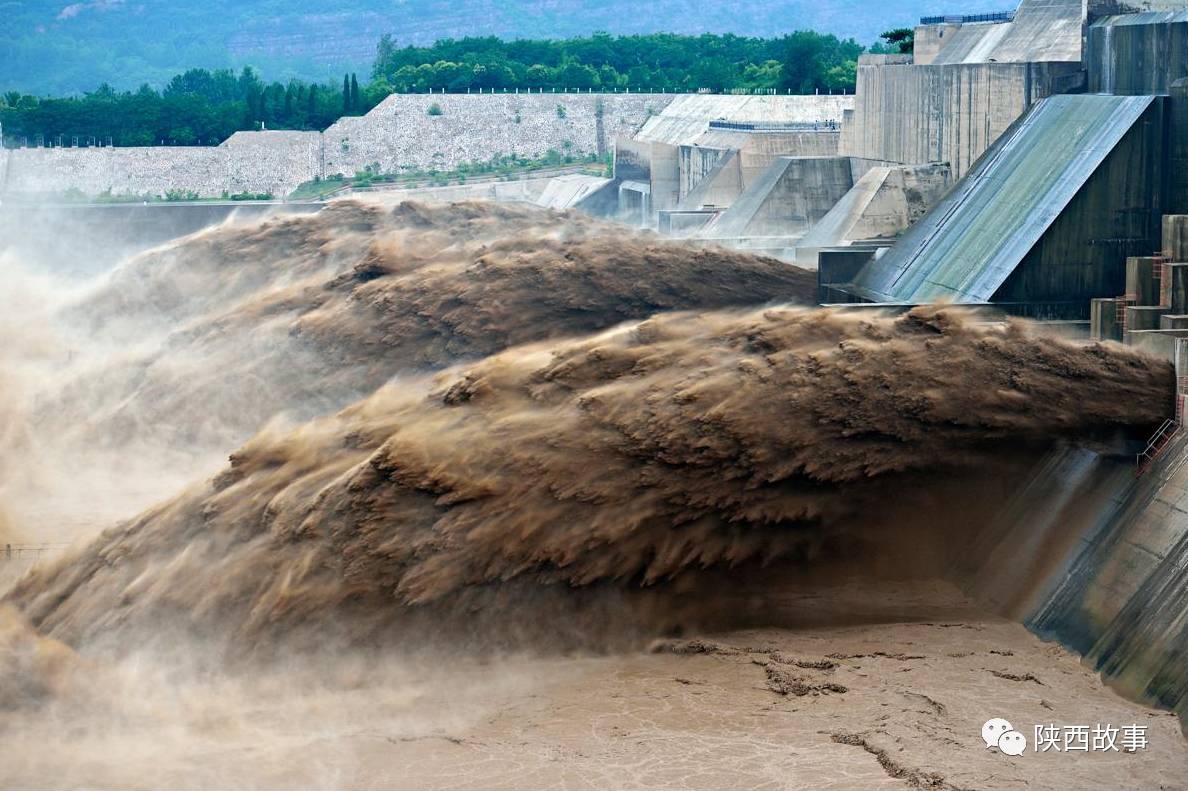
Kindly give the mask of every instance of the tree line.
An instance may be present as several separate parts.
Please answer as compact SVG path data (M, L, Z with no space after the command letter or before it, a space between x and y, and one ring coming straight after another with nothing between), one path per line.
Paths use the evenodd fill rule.
M802 30L779 38L762 39L727 35L678 35L612 36L604 34L561 40L503 40L492 37L446 39L428 47L397 47L389 35L381 38L370 80L361 86L355 73L319 85L298 80L265 82L250 66L240 71L193 69L175 76L160 90L146 84L134 91L117 91L105 84L80 96L49 98L15 92L0 94L0 122L8 145L61 145L113 144L119 146L218 144L238 130L261 129L323 130L343 115L362 115L394 92L543 91L771 91L803 94L854 90L857 58L865 49L854 41Z
M561 40L504 40L490 36L442 40L429 47L397 47L389 35L381 38L371 78L382 90L401 92L497 90L710 91L773 91L797 93L854 90L857 58L865 49L856 42L809 31L802 31L771 39L709 34L690 36L671 34L612 36L604 34Z
M46 98L12 92L0 94L0 117L7 145L35 145L39 136L45 145L71 145L77 136L79 144L128 146L165 145L214 145L239 130L266 129L322 130L344 115L363 114L384 97L359 88L356 75L345 75L341 87L334 81L319 85L300 81L264 83L250 66L240 71L193 69L176 76L160 91L145 84L135 91L117 91L105 84L92 92L76 97Z

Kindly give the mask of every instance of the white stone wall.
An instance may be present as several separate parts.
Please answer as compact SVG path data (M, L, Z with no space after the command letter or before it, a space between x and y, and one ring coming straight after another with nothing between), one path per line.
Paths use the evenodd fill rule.
M216 197L225 192L266 192L281 197L315 176L351 175L371 165L388 174L414 170L451 170L466 162L486 162L497 156L516 154L532 158L541 157L551 149L578 156L609 151L616 136L635 134L651 114L661 112L674 97L661 94L458 94L452 95L392 95L366 116L342 119L324 133L279 131L239 132L217 147L67 148L18 149L7 153L7 179L0 159L0 193L60 193L75 189L87 194L163 194L169 190L193 191L204 197ZM441 115L428 115L434 103L442 109Z
M279 197L288 193L298 185L321 175L322 136L316 132L282 131L263 132L237 132L221 144L220 148L226 152L229 179L232 185L230 192L253 191L251 184L275 185L269 188L256 188L256 192L271 192Z
M320 137L316 132L239 132L217 147L28 148L9 151L9 169L2 189L7 193L45 194L78 190L89 195L103 194L162 195L170 190L191 191L205 197L248 191L282 196L319 173Z
M651 114L661 112L674 96L659 94L520 94L407 94L390 96L365 117L342 119L324 132L325 173L351 175L369 166L377 166L381 172L399 172L403 169L450 170L466 162L487 162L494 157L512 154L533 158L543 156L549 150L580 155L609 151L617 135L634 135ZM432 105L441 107L441 115L428 114ZM598 133L598 113L601 106L602 135ZM564 108L564 118L557 111L558 105Z
M9 173L5 186L6 193L59 193L74 189L92 195L109 191L114 194L160 194L170 189L189 190L204 193L206 188L224 175L219 149L215 148L187 147L137 147L131 148L36 148L17 149L11 152Z

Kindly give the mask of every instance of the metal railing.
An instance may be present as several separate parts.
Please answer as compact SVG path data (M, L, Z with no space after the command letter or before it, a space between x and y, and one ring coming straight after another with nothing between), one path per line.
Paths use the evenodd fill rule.
M428 176L415 179L375 182L368 186L342 185L318 194L309 200L323 200L350 194L459 186L491 184L550 178L567 175L580 174L591 169L604 167L601 162L586 162L534 170L525 170L508 173L487 173L469 176L462 176L455 172L448 174L443 173L439 179Z
M840 122L833 120L826 120L815 122L748 122L717 120L710 120L708 129L746 131L838 131L841 127Z
M0 547L0 562L20 560L39 559L44 555L61 551L68 547L69 543L20 543L16 544L6 543Z
M1140 476L1159 458L1181 429L1181 425L1176 419L1167 419L1160 427L1152 437L1144 450L1136 455L1136 466L1135 475Z
M921 16L920 25L951 24L960 24L984 22L1012 22L1015 17L1015 12L1011 11L996 12L968 15Z

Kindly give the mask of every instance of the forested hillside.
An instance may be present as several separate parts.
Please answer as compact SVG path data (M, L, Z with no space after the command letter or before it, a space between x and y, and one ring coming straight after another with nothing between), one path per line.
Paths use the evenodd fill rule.
M677 33L694 35L706 32L775 38L796 30L814 30L869 44L885 29L913 25L922 14L970 10L954 0L787 0L764 2L684 0L405 0L356 0L349 4L325 0L0 0L0 88L44 95L89 91L106 82L118 89L134 89L147 82L160 89L175 75L193 67L237 69L248 64L282 82L291 77L320 81L345 71L368 72L381 36L389 34L397 47L430 44L442 38L489 35L505 38L568 38L605 30L613 34ZM976 10L997 10L1013 6L1012 0L988 0Z

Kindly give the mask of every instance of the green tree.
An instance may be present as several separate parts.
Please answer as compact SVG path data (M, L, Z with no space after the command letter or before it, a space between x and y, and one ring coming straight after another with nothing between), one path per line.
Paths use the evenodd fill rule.
M744 89L752 91L759 91L776 89L781 85L782 73L782 67L779 61L769 60L759 64L749 64L744 70L739 86Z
M886 41L889 47L903 54L910 54L914 52L914 28L896 28L885 32L879 37Z
M765 39L728 35L685 36L670 34L615 36L602 33L572 39L503 41L489 36L441 40L428 47L398 47L389 36L380 39L372 79L384 78L394 91L437 89L460 91L476 88L581 89L691 89L703 87L721 91L747 87L747 80L764 88L788 87L802 92L828 88L831 80L840 79L846 70L831 71L856 57L864 50L856 42L804 31L787 38ZM772 82L770 73L759 76L764 63L788 63L787 74ZM443 73L442 63L458 64L459 72Z
M842 63L832 67L825 74L826 87L834 91L840 90L852 92L856 83L857 61L846 61Z
M798 94L808 94L819 88L822 81L823 71L822 57L824 49L822 37L812 32L800 31L786 37L786 51L782 69L781 87Z
M721 56L703 59L693 68L691 74L692 83L689 87L693 89L707 89L718 92L737 86L738 81L736 71L733 65Z
M560 68L555 77L555 81L560 87L571 90L589 90L599 87L600 83L599 73L591 67L574 60L569 60Z

